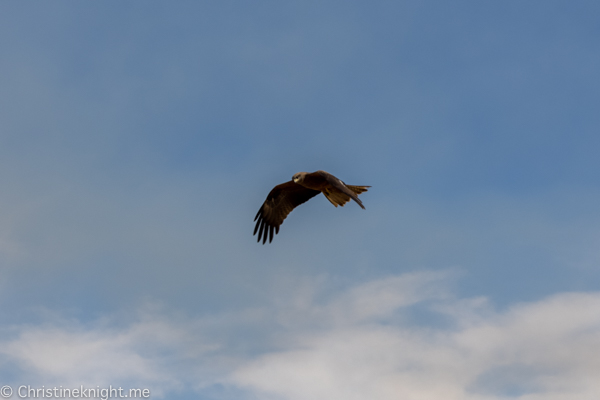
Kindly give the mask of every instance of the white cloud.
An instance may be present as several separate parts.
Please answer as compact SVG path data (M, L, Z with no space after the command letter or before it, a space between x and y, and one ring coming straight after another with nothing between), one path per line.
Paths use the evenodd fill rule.
M135 321L124 327L109 327L105 321L92 327L70 322L61 324L22 327L17 337L3 342L0 354L5 363L13 364L12 372L21 371L18 381L22 384L71 387L121 386L128 387L150 388L153 395L159 396L168 391L180 388L189 377L185 370L198 372L201 367L198 363L205 354L215 350L215 346L202 339L196 326L184 322L178 323L160 316L142 312ZM191 366L187 361L191 359L195 361ZM177 367L172 367L175 360Z
M198 319L168 316L164 311L143 312L133 323L115 327L106 321L92 325L77 324L21 326L16 336L3 340L0 347L4 363L20 367L19 381L54 383L58 385L133 385L151 388L157 397L182 389L199 392L211 399L209 391L216 386L230 388L238 398L302 400L307 399L426 399L495 400L511 398L524 400L595 399L599 390L600 362L595 351L600 347L600 293L564 293L534 302L517 304L501 312L493 310L485 299L455 299L446 287L448 273L415 273L381 279L351 288L320 301L319 290L300 289L299 297L289 293L284 299L276 299L270 309L252 310L236 315L220 315ZM254 341L248 332L259 332L260 340ZM431 314L433 319L414 318L425 313ZM249 346L236 346L245 341Z
M533 303L517 305L502 313L493 312L482 299L453 300L447 296L429 308L449 318L449 325L408 325L401 320L390 323L389 317L400 308L412 306L412 302L398 301L388 294L408 288L408 296L421 290L428 294L419 300L440 299L430 278L422 275L420 280L413 276L393 277L386 281L365 284L341 295L331 303L358 304L353 310L360 316L361 304L378 303L378 307L389 321L356 319L350 324L333 324L316 332L309 329L289 333L294 342L288 350L264 354L233 372L233 382L245 386L258 393L279 398L294 400L319 398L336 399L490 399L514 398L525 399L591 399L597 395L600 385L594 377L600 376L600 363L594 351L600 343L600 294L572 293L559 295ZM381 290L388 283L390 291Z

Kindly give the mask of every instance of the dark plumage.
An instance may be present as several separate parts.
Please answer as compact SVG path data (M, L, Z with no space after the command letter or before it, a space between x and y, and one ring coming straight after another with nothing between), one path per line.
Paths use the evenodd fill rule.
M254 231L254 236L258 231L258 242L262 240L265 245L268 236L270 242L279 231L279 227L287 216L294 208L322 192L334 206L343 206L352 198L361 208L365 208L357 195L366 191L371 186L357 186L347 185L339 179L329 173L320 170L312 173L300 172L294 175L291 181L275 186L271 191L255 217L256 225Z

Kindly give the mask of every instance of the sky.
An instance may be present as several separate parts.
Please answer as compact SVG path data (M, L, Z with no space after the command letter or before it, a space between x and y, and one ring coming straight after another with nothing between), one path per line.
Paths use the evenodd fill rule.
M378 399L517 400L596 400L600 391L600 184L600 4L593 1L400 1L206 2L110 1L96 2L5 2L0 4L0 242L0 386L8 385L16 398L19 388L147 388L155 399L249 400ZM290 213L271 244L256 244L253 218L272 187L289 180L295 172L325 170L350 184L373 186L360 196L367 210L353 203L336 209L321 195Z

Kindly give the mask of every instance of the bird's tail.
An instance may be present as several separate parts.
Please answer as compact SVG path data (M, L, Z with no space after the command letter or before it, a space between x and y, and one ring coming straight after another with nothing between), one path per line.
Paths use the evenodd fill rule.
M361 186L345 185L350 189L356 194L360 194L367 191L371 186Z

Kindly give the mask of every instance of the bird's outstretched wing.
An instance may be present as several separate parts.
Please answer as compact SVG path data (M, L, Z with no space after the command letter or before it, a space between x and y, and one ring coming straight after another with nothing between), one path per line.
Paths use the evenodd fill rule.
M269 235L269 242L272 241L274 234L278 234L280 226L288 215L294 208L320 193L320 191L307 188L290 181L285 183L275 186L268 195L267 198L259 210L255 218L256 224L254 231L254 236L258 231L258 242L262 239L264 245Z

